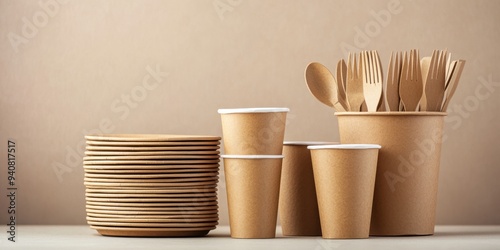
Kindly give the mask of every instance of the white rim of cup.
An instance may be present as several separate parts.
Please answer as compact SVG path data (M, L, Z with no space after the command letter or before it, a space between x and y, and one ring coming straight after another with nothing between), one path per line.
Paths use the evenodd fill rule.
M222 158L233 159L281 159L285 157L282 155L221 155Z
M330 145L341 144L338 142L330 142L312 141L284 141L283 144L286 145L290 145L307 146L324 145Z
M263 107L265 108L244 108L224 109L218 109L218 113L220 114L224 114L243 113L263 113L282 112L289 112L290 110L291 109L287 108L267 107Z
M314 150L317 149L380 149L381 147L381 145L375 144L340 144L336 145L324 145L308 146L308 149Z

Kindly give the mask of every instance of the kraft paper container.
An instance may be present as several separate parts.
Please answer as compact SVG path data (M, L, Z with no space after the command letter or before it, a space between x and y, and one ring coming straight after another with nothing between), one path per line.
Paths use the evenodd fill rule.
M281 155L285 129L286 119L286 115L289 110L288 108L243 108L239 109L220 109L217 111L221 114L224 148L226 154L237 155Z
M279 206L279 216L282 229L283 235L288 236L321 236L321 228L313 174L310 150L306 146L315 145L336 144L332 142L310 142L300 141L298 142L284 142L283 149L283 155L284 157L282 167Z
M321 224L323 238L369 238L370 224L378 154L380 146L372 144L341 144L339 145L313 146L308 147L311 151Z
M376 143L382 146L379 156L370 235L430 235L434 233L436 207L443 124L446 113L438 112L378 112L374 113L360 112L345 112L336 114L338 118L341 143Z
M282 155L223 155L229 216L231 237L236 238L275 238L277 217L282 158Z

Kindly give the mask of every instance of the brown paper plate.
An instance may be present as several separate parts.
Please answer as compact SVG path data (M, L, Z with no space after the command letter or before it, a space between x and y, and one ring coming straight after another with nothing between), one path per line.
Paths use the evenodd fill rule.
M215 160L208 159L203 160L100 160L94 161L96 160L88 161L84 160L83 163L85 165L124 165L122 164L129 165L173 165L184 164L188 165L195 164L215 164L219 162L219 159L213 159Z
M162 222L154 223L155 222L147 223L143 223L139 222L135 223L127 222L105 222L99 221L87 220L88 225L106 226L110 226L133 227L161 227L176 228L180 228L187 227L185 228L205 227L214 226L218 224L218 222L217 221L197 223L160 223Z
M136 189L145 188L143 189L154 188L161 188L165 187L174 188L183 188L181 187L190 188L201 188L199 189L208 188L213 188L217 186L217 181L208 181L204 182L191 182L193 183L185 182L172 182L166 183L162 182L152 183L118 182L86 182L82 183L88 188L106 187L118 189L128 189L132 188Z
M219 203L215 200L216 201L196 202L168 202L160 203L130 202L104 202L90 201L86 201L86 204L91 205L100 206L123 207L152 207L150 208L159 207L176 207L179 209L184 209L190 207L204 207L216 205Z
M180 178L169 178L147 179L129 179L107 178L94 178L86 177L85 176L84 181L89 182L101 182L106 183L110 182L115 183L141 183L145 184L150 183L148 184L165 183L182 183L193 184L193 182L197 182L214 181L218 180L219 178L216 174L215 176L207 177Z
M181 194L136 194L138 193L133 194L127 193L123 194L107 193L89 193L89 192L85 194L86 197L103 198L184 198L186 199L190 198L190 199L202 197L213 197L217 196L216 192L208 193L203 193Z
M86 201L103 202L108 202L131 203L145 203L143 204L152 203L167 203L176 202L174 203L183 202L197 202L195 203L203 202L216 201L218 197L214 196L211 196L213 197L202 197L180 198L108 198L90 197L86 197Z
M188 228L148 228L126 227L117 227L95 226L89 226L93 229L97 230L98 233L105 236L121 236L144 237L196 237L203 236L207 235L210 230L215 229L215 226L208 227Z
M91 156L144 156L167 155L173 155L182 156L186 155L188 156L195 155L193 156L206 155L218 155L220 152L216 150L200 150L198 151L194 150L186 151L97 151L87 150L84 155Z
M106 218L130 219L185 219L189 219L210 218L213 220L217 220L219 215L217 214L219 213L203 214L178 214L170 215L166 214L160 215L135 215L113 214L99 213L91 212L87 212L87 216L91 217Z
M110 161L133 160L185 160L208 159L216 159L220 158L219 155L213 154L211 155L159 155L137 156L130 155L116 156L84 156L83 159L85 161Z
M155 142L159 142L182 141L180 142L187 141L214 141L222 139L218 136L204 135L179 135L157 134L104 134L100 135L87 135L84 137L88 140L103 141L124 141Z
M84 177L93 178L119 179L141 179L145 180L152 179L159 179L182 178L196 178L213 177L217 177L219 174L219 172L213 171L211 172L199 173L197 172L193 173L171 174L157 173L159 174L129 174L115 173L111 174L105 173L85 173Z
M191 178L210 177L214 177L218 175L218 172L213 171L215 172L198 173L194 173L172 174L122 174L118 173L114 174L98 173L97 174L93 173L85 173L84 176L90 178L108 178L115 179L113 178L120 179L143 179L147 180L150 179L167 178L165 179L172 178Z
M161 223L179 223L183 224L198 223L215 223L219 220L217 216L213 217L203 218L171 218L167 219L153 218L111 218L96 217L86 216L86 220L90 222L101 222L124 223Z
M175 146L176 145L168 146L107 146L91 145L87 145L85 150L92 151L114 151L112 152L122 151L129 152L138 151L142 152L147 151L149 152L154 151L165 151L169 152L182 151L203 151L205 150L216 151L221 148L215 145L204 145L206 146L201 145L199 146L195 145Z
M87 188L86 191L87 194L92 193L118 194L172 194L189 195L196 194L194 195L203 194L209 194L217 192L218 188L178 188L172 189L168 188L156 189L152 188L148 189L138 189L134 188L130 189L121 188L123 189L101 188Z
M121 142L115 141L100 141L86 140L87 145L98 146L133 146L150 147L155 146L155 147L159 146L163 147L174 146L218 146L220 143L220 141L183 141L173 142L175 141L167 142L153 142L155 141L147 142L122 141Z
M103 185L103 183L98 183L98 185L86 185L87 190L88 189L107 189L124 190L128 190L132 189L148 191L148 190L159 189L169 189L173 192L177 191L178 189L180 193L185 192L184 190L198 189L199 190L206 190L210 189L217 188L217 183L212 183L210 184L204 184L196 186L125 186L107 185Z
M182 216L199 215L203 215L201 216L207 215L218 214L218 209L196 210L165 210L161 211L151 210L117 210L103 209L87 208L86 211L88 213L101 214L105 215L128 216ZM98 207L97 205L93 207Z
M85 173L100 174L182 174L211 173L220 171L218 167L202 169L96 169L86 168L84 169Z
M213 171L219 168L219 163L207 163L205 164L188 164L176 165L172 164L162 165L153 165L155 164L147 165L98 165L100 164L92 165L83 165L84 169L108 170L132 170L136 171L149 170L191 170L189 169L200 171Z
M151 207L147 207L141 206L143 207L123 206L98 205L86 204L86 205L86 209L96 209L105 210L112 211L110 210L125 211L132 211L136 212L141 211L154 211L158 212L165 211L178 212L181 214L186 211L196 211L217 210L219 205L191 206L187 206L173 207L167 206Z

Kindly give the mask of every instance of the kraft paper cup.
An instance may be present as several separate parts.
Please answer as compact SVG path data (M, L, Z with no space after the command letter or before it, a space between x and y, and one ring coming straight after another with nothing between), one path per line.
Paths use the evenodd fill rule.
M336 114L338 118L341 143L374 143L382 145L380 152L377 170L371 228L370 235L430 235L434 233L436 207L443 124L446 113L438 112L378 112L374 113L360 112L345 112Z
M284 142L283 149L283 155L284 157L282 167L279 206L279 217L283 235L288 236L321 236L321 228L313 174L310 150L306 146L315 145L336 144L333 142L317 142L295 141Z
M221 114L224 148L226 154L239 155L281 155L285 129L286 119L286 115L289 110L288 108L243 108L239 109L219 109L217 112Z
M372 144L341 144L337 145L308 146L311 151L316 189L318 200L320 219L323 238L369 238L370 222L372 207L378 153L380 146Z
M230 233L232 238L275 238L277 217L282 158L282 155L223 155L227 196L230 227Z

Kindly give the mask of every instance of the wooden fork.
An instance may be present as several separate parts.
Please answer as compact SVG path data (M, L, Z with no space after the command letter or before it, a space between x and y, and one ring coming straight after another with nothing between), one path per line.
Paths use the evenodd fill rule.
M387 80L384 93L385 93L386 107L387 111L399 111L399 105L400 101L399 92L399 88L401 72L401 52L397 52L391 54L388 70Z
M418 50L411 50L408 58L406 51L404 55L401 76L400 83L400 87L399 91L402 102L406 111L417 111L418 105L423 93L422 74L421 76L420 62Z
M446 112L447 108L449 104L450 100L455 92L456 89L461 75L465 64L465 60L457 60L459 61L454 61L453 65L454 67L451 73L450 72L451 76L449 82L446 88L446 95L443 106L441 110L441 111Z
M352 54L350 53L348 57L347 73L346 86L346 93L347 101L350 107L350 111L359 112L362 104L364 102L363 89L362 71L361 62L358 64L356 60L356 53ZM360 53L359 61L361 61L361 55Z
M447 52L443 51L435 50L432 55L428 73L425 86L425 91L427 102L427 111L441 111L441 109L445 91L446 77L446 62Z
M382 86L383 82L382 79L382 75L379 57L377 51L363 51L361 53L363 72L363 92L366 104L369 112L376 112L382 93Z

